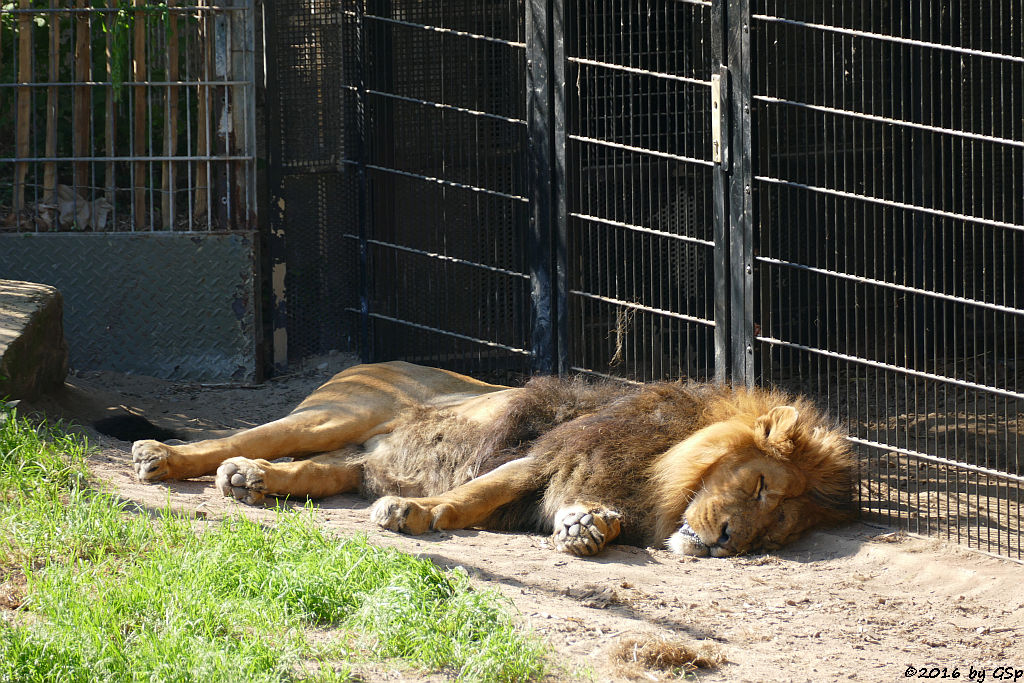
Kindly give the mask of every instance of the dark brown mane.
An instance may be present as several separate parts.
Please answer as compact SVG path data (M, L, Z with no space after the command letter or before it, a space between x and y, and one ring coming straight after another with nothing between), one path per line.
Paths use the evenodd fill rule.
M483 473L513 459L524 456L537 440L558 426L595 412L618 400L636 393L639 388L623 383L604 380L589 381L579 377L565 378L544 376L531 379L520 389L499 418L489 425L482 436L478 452Z
M659 492L652 484L652 467L661 455L705 425L704 408L719 394L729 390L707 385L695 385L682 382L665 382L645 385L594 413L559 426L536 442L530 453L543 461L545 474L550 480L547 508L560 505L557 494L586 478L594 489L615 491L623 528L622 542L637 545L649 545L653 540L650 535L658 526L654 517L657 513Z

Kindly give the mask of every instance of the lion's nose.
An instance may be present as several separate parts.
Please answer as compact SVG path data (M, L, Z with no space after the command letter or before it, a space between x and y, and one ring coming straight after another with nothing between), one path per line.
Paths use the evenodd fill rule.
M729 543L731 536L729 530L729 526L728 521L722 525L721 533L715 545L721 546L725 546Z

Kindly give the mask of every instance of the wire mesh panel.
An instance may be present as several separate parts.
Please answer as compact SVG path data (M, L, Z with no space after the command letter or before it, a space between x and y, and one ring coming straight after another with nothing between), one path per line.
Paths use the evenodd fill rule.
M756 292L755 326L763 378L820 396L846 423L862 454L861 504L865 512L916 531L942 535L988 551L1022 558L1020 507L1024 470L1021 434L1024 402L1024 298L1018 273L1024 262L1024 18L1019 0L977 3L809 2L802 0L757 0L752 3L752 42Z
M363 73L344 82L347 97L362 111L366 138L363 156L345 159L365 174L367 223L364 232L347 235L364 248L367 279L365 309L372 357L397 358L470 370L525 371L530 361L530 285L526 241L530 210L526 187L525 52L523 3L518 0L448 0L438 3L371 0L354 15L362 42Z
M713 231L710 96L711 60L711 3L694 0L581 0L566 2L566 54L568 205L569 359L572 370L644 380L683 376L704 377L713 373L714 343Z
M356 345L356 326L347 309L358 305L359 270L356 245L344 235L358 232L361 219L359 181L356 169L341 162L359 154L360 136L355 110L342 83L344 75L356 69L356 37L351 29L351 6L347 21L342 0L284 0L267 5L268 143L271 200L269 258L274 299L272 320L275 364L282 369L292 362L335 349L351 349Z
M142 2L66 2L23 0L0 8L0 128L6 133L0 137L0 230L24 232L69 232L250 230L256 228L253 0Z
M286 0L269 7L268 52L271 137L271 254L275 301L275 359L280 366L335 348L359 348L364 359L402 359L474 371L523 371L530 366L530 283L526 243L530 206L525 185L526 127L524 8L519 0L419 2L392 0Z

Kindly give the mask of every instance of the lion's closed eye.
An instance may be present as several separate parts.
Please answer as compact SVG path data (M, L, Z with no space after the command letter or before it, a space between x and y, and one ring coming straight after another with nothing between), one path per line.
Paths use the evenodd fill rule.
M758 478L759 479L755 488L754 496L753 497L757 500L764 500L765 488L765 478L763 474Z

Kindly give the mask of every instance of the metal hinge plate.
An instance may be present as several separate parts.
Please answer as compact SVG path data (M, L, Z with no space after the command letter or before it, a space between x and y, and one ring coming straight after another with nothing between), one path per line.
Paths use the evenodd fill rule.
M728 166L728 147L724 136L728 134L728 127L726 123L727 110L726 101L726 96L728 84L728 73L724 65L719 72L711 76L711 121L712 143L712 162L721 165L725 171Z

